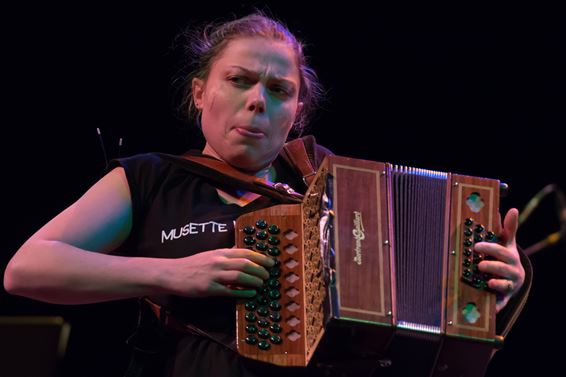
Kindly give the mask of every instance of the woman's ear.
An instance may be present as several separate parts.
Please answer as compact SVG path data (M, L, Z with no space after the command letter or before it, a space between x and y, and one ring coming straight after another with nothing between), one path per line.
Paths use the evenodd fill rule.
M204 81L201 79L197 78L193 78L192 83L192 87L191 89L194 103L197 110L201 111L203 107L204 85Z
M304 104L303 102L298 102L296 114L298 116L302 111Z

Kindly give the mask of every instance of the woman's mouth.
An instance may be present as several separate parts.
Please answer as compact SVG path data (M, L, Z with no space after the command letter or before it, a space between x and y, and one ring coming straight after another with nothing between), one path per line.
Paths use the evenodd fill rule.
M245 127L235 127L236 132L245 137L248 137L258 139L264 138L267 135L258 129Z

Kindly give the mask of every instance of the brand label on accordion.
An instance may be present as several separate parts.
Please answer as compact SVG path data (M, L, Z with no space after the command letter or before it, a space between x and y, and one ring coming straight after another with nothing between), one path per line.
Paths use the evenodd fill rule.
M352 231L354 237L355 243L355 249L354 247L355 253L354 260L358 265L362 265L362 242L365 238L365 236L362 218L362 213L358 211L354 211L353 214L354 214L353 225L354 227Z

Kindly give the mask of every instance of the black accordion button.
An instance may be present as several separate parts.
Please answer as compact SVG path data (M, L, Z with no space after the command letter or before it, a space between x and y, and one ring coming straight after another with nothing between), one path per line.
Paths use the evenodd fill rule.
M272 310L277 311L281 310L281 306L279 302L274 300L269 303L269 308Z
M270 336L271 335L269 331L265 329L260 329L258 333L258 337L264 339L268 339Z
M252 334L257 332L258 330L256 326L251 324L247 324L245 328L247 332Z
M270 236L268 240L268 243L271 245L276 245L280 244L280 242L279 238L278 238L274 236Z
M270 345L267 341L266 341L263 340L258 343L258 347L262 350L269 350L271 346Z
M247 335L249 336L245 337L245 341L247 344L254 345L258 343L258 339L255 336L251 335Z
M270 322L265 319L260 319L257 323L259 327L265 328L269 326L270 324Z
M281 253L280 249L278 247L274 246L273 246L268 249L268 254L275 257L280 255Z
M260 229L264 229L267 228L268 225L266 221L262 219L258 219L256 223L256 227Z
M249 322L255 322L257 319L256 315L252 312L249 312L245 314L245 319Z
M257 308L257 314L260 316L264 317L268 315L269 314L269 310L264 306Z
M243 231L245 234L252 235L255 233L255 228L252 226L247 226L243 228Z
M255 310L257 306L255 302L253 301L246 302L245 309L249 311L253 311Z
M273 335L270 337L270 341L274 344L281 344L282 342L282 338L278 335Z
M282 327L277 323L274 323L269 327L272 332L276 333L280 333L282 331Z
M280 229L277 225L273 224L269 226L268 231L271 234L278 234L280 233Z

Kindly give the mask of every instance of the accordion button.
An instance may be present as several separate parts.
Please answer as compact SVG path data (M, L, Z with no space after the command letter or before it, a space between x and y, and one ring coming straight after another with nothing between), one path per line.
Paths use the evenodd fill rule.
M463 265L466 267L470 267L472 263L470 259L468 258L464 260Z
M257 323L259 327L265 328L269 326L270 325L269 321L268 321L265 319L260 319Z
M243 228L243 231L245 234L252 235L255 233L255 228L252 226L247 226Z
M264 295L269 293L269 287L264 284L265 285L261 287L258 291L259 293L264 294Z
M248 301L250 302L246 302L245 307L246 310L251 311L255 310L257 306L255 302L253 301Z
M463 274L463 276L467 278L468 277L470 277L472 273L471 273L470 269L464 269Z
M485 238L486 238L486 241L493 242L497 241L496 240L496 237L494 232L490 231L488 231Z
M274 246L273 246L268 249L268 254L271 256L279 256L281 253L280 249L278 247Z
M257 319L256 315L252 312L249 312L245 314L245 319L249 322L255 322Z
M477 234L474 237L474 242L481 242L483 241L483 237L481 235Z
M468 248L464 249L464 250L463 254L468 257L472 255L472 249Z
M273 300L279 299L281 297L281 293L277 290L271 290L269 293L269 298Z
M467 228L464 230L464 234L467 238L468 237L472 236L473 232L472 232L471 228Z
M278 238L274 236L270 236L268 240L268 243L271 245L276 245L280 244L280 242L279 238Z
M473 225L473 218L466 218L464 222L464 224L467 226L469 226Z
M278 234L280 233L280 229L277 225L273 224L269 226L268 231L271 234Z
M281 276L281 272L280 268L274 267L273 267L269 269L269 271L270 277L275 278L277 278Z
M260 329L258 333L258 337L259 337L263 339L268 339L270 336L271 335L269 331L265 329Z
M258 339L254 336L250 335L246 337L245 336L245 341L247 344L254 345L258 343Z
M270 314L269 318L274 322L279 322L281 319L281 314L278 312L274 312Z
M482 224L478 224L477 226L476 224L475 231L477 233L482 233L485 229L483 225Z
M281 344L282 342L282 338L278 335L273 335L270 337L270 341L274 344Z
M267 286L271 289L276 289L280 288L281 285L279 281L275 279L268 279L267 282Z
M267 307L262 306L257 309L257 314L260 316L264 317L268 315L269 313Z
M259 295L257 295L256 298L257 303L261 305L267 305L269 301L267 297L265 295L261 294Z
M258 347L262 350L269 350L270 348L270 344L266 341L261 341L258 343Z
M244 237L243 241L245 245L253 245L255 242L254 238L250 236L245 236L247 237Z
M270 326L270 330L275 333L280 333L282 331L282 327L277 323L275 323Z
M260 251L265 251L269 248L268 247L265 243L261 242L258 242L256 245L256 249Z
M465 245L463 246L469 247L473 245L473 243L471 239L466 239L467 240L464 240L463 244Z
M245 328L247 332L252 334L257 332L258 330L256 326L254 325L248 324Z
M262 219L258 219L256 223L257 228L262 229L268 228L267 227L268 225L266 221Z
M268 235L268 233L266 231L262 230L257 232L256 237L261 240L263 240L267 239Z
M272 310L277 311L281 310L281 306L279 302L274 300L270 302L269 307Z

